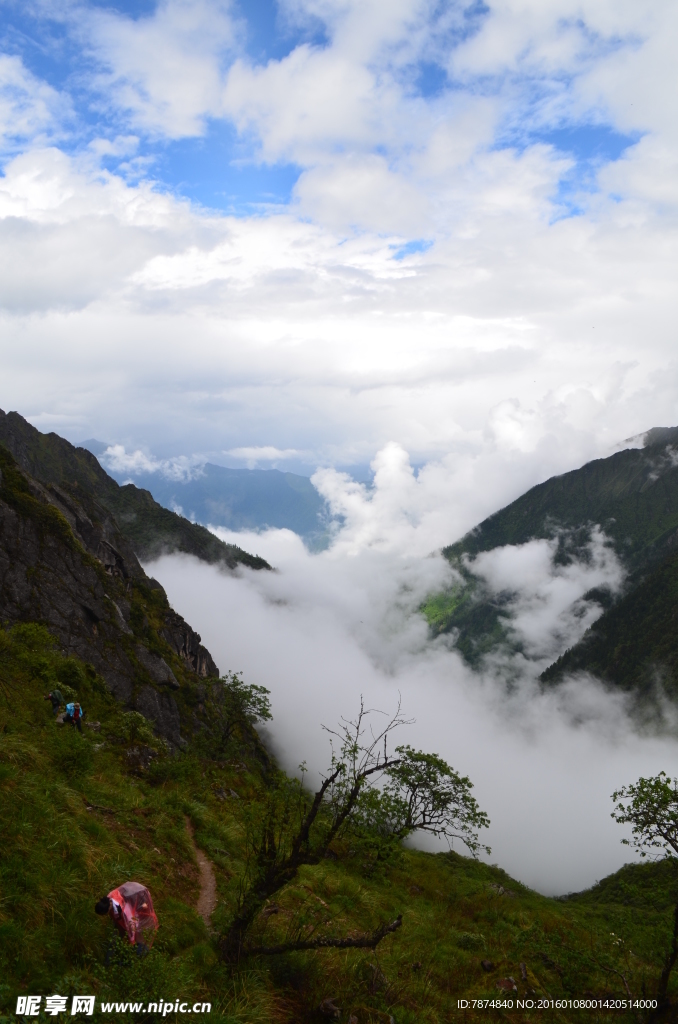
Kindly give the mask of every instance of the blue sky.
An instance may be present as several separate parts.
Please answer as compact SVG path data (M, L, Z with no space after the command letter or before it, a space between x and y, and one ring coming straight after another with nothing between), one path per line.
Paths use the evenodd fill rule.
M94 0L84 4L4 3L2 47L6 53L17 55L32 74L62 93L70 107L61 120L60 144L65 152L78 152L95 138L115 138L130 131L136 138L133 166L128 155L107 154L103 165L128 177L141 173L154 179L157 185L205 206L244 215L262 206L291 203L294 187L304 169L303 162L263 154L255 132L239 129L229 117L202 116L198 130L172 133L143 132L126 111L110 101L97 80L107 65L106 55L82 31L78 23L83 11L90 15L97 10L117 21L132 26L152 22L161 6L152 0L108 4ZM544 79L522 70L514 76L514 88L523 93L517 106L505 112L505 124L498 123L493 146L523 149L541 141L576 162L566 170L554 196L560 200L574 193L596 191L596 173L604 163L615 160L641 137L642 131L622 132L599 109L580 112L577 119L571 110L560 109L550 119L544 117L545 100L556 82L561 88L571 74L568 69ZM449 60L455 49L479 33L493 12L486 3L427 5L429 40L419 51L403 59L396 46L386 55L382 71L405 83L408 94L436 108L457 94L496 96L503 86L503 75L455 76ZM286 59L301 46L322 50L331 47L331 24L303 5L280 5L274 0L243 0L225 7L237 33L239 56L258 68ZM576 205L558 210L559 217L581 209ZM617 37L607 44L613 48L622 45ZM398 159L386 146L387 156Z
M458 499L474 520L545 474L565 469L656 422L675 422L675 221L678 151L671 97L677 84L672 48L678 16L669 0L643 5L603 0L583 11L577 0L240 0L151 0L114 4L76 0L4 0L0 50L0 309L3 351L0 408L17 408L43 429L57 429L75 440L96 436L153 459L207 459L238 465L367 467L384 445L397 444L422 471L435 464L470 488L476 463L515 465L508 475L493 468L483 507Z
M136 156L146 161L154 178L162 185L198 203L239 213L261 204L288 203L301 168L290 162L262 163L254 159L250 140L241 138L230 123L208 118L200 135L173 139L140 138ZM103 134L114 138L124 126L119 111L102 109L100 97L88 87L88 72L96 71L96 60L74 38L68 6L76 13L79 5L51 6L9 2L4 3L3 50L18 55L34 75L68 94L73 106L73 116L67 121L68 137L62 141L65 151L74 151ZM247 0L233 6L233 14L241 29L243 50L257 65L285 57L302 42L321 47L327 41L320 20L311 19L301 26L282 16L274 0ZM157 6L154 0L112 3L91 0L85 7L98 8L138 22L152 17ZM110 156L106 163L114 170L123 162Z

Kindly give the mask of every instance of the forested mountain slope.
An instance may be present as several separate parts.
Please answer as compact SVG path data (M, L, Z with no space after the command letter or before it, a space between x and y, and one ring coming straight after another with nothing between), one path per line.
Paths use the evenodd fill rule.
M678 552L673 552L650 571L590 627L579 642L567 651L540 676L544 683L554 683L572 673L587 672L625 691L635 691L639 697L652 700L665 695L678 702Z
M144 560L151 560L164 553L175 551L191 554L212 564L222 563L233 569L238 563L254 569L271 568L264 559L249 554L235 545L225 544L204 528L165 508L153 499L151 493L132 484L121 486L107 474L93 454L83 448L77 448L54 433L42 434L16 412L5 413L0 409L0 441L12 454L21 467L42 483L77 487L94 498L114 516L120 530L131 544L137 556Z
M678 428L653 428L646 434L644 448L623 450L607 458L595 460L576 470L552 478L530 490L506 507L486 519L459 541L443 549L443 553L450 561L508 544L517 545L532 539L553 537L563 530L585 530L589 524L599 524L614 543L616 549L631 571L661 556L678 537Z
M596 602L605 612L580 643L542 676L546 682L561 678L565 670L588 670L614 684L648 693L659 676L678 697L674 670L678 662L678 642L669 626L678 612L672 580L675 572L675 547L678 542L678 428L654 428L646 434L643 448L628 449L542 483L481 523L465 537L442 551L460 575L460 582L448 592L432 596L423 607L433 633L454 632L456 645L469 663L478 667L486 656L500 648L520 650L520 644L512 634L509 607L512 597L510 587L503 593L492 592L474 570L474 557L508 545L522 545L534 539L549 539L555 546L554 566L590 559L590 544L596 528L600 527L627 574L622 590L615 595L605 587L583 595L583 599Z

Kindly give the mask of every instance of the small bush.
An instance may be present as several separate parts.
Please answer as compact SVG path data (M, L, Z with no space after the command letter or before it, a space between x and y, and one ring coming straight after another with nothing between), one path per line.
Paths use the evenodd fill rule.
M77 733L70 725L58 733L54 740L52 758L54 764L69 780L83 777L91 772L93 765L93 753L90 745L84 737Z
M457 937L456 943L459 948L466 950L481 949L485 944L483 936L476 933L460 933Z
M100 999L118 1000L122 989L127 1000L154 1002L162 996L163 1000L192 997L195 983L186 964L168 956L157 949L152 949L141 956L125 939L115 936L112 940L108 955L108 966L98 970L101 985ZM120 1015L121 1020L130 1018Z
M119 735L129 744L144 744L154 749L164 746L163 741L156 736L149 721L139 712L124 712L118 716L116 727Z

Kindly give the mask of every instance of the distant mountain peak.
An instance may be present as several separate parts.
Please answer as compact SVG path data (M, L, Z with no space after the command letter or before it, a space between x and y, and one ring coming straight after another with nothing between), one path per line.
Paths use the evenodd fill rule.
M98 458L101 455L110 447L109 443L98 440L93 438L74 443L75 447L84 448L90 452Z

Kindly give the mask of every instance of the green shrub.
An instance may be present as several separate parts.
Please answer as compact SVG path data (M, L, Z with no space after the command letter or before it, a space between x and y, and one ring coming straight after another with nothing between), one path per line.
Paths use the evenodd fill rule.
M87 678L82 664L72 658L65 658L60 661L56 668L56 677L59 682L62 693L66 694L64 688L69 688L72 693L78 693L87 687Z
M69 779L76 779L86 776L91 772L93 765L93 754L91 744L70 725L60 730L54 738L52 744L52 760L56 767Z
M459 948L467 950L479 949L484 947L485 941L482 935L475 933L463 932L458 934L456 943Z
M119 713L116 725L117 732L128 744L144 744L154 749L164 748L165 744L163 740L155 735L151 725L147 719L137 711Z

